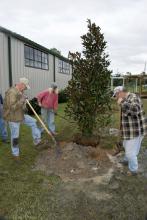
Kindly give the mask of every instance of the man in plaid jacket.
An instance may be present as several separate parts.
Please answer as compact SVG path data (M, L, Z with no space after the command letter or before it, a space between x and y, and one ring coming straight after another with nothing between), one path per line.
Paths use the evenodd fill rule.
M145 116L145 114L141 100L139 96L133 93L129 93L123 86L119 86L114 89L114 95L112 96L116 97L117 103L120 105L121 109L121 122L120 126L123 142L123 146L125 150L125 156L123 162L124 165L128 165L129 170L128 175L136 175L138 170L138 163L137 156L139 152L143 138L147 133L147 119Z

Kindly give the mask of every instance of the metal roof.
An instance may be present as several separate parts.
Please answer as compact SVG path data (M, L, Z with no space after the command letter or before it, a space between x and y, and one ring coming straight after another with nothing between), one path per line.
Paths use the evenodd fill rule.
M55 52L54 52L47 48L27 38L18 34L7 29L1 26L0 27L0 32L2 32L9 36L11 36L19 40L24 42L25 43L33 46L38 48L39 49L43 50L43 51L55 56L59 58L64 61L69 62L70 62L69 59Z

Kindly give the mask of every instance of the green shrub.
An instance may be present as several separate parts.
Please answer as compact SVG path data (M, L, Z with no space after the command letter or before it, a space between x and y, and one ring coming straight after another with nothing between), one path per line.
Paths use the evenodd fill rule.
M101 33L101 28L94 23L88 20L88 32L82 36L81 36L83 48L82 53L77 52L75 53L70 53L71 58L73 66L72 78L69 82L67 89L68 98L68 102L65 111L68 116L77 122L79 128L83 135L84 136L91 136L96 128L103 128L107 126L110 121L111 111L111 101L109 87L111 72L109 68L110 63L109 56L106 51L107 43L104 39L104 34Z
M59 91L59 103L63 103L67 102L67 90L65 89L63 89Z
M37 98L34 97L34 98L29 101L32 106L36 112L37 114L41 114L41 107L38 105ZM30 115L34 115L34 114L28 105L27 106L27 113Z

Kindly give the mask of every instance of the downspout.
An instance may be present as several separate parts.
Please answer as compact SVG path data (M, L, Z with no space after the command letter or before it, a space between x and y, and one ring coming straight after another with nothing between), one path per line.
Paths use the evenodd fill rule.
M8 59L9 73L9 84L10 88L12 85L12 65L11 52L11 38L12 37L8 36Z
M54 55L53 64L54 68L53 69L53 79L55 83L56 81L56 68L55 57Z

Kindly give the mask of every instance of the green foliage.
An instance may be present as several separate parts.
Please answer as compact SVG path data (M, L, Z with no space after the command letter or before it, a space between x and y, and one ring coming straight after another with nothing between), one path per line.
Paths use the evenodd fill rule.
M49 50L57 54L61 55L61 51L59 51L59 50L55 48L52 48Z
M63 89L59 91L59 103L66 103L67 101L67 93L66 89Z
M110 80L111 71L107 69L110 64L107 53L105 53L106 46L106 42L104 39L104 35L99 31L101 31L100 27L88 20L88 33L82 36L81 36L83 48L82 55L78 52L74 53L70 53L73 63L73 73L72 78L69 83L67 90L68 96L68 102L66 110L67 115L74 119L77 123L81 131L85 135L91 135L95 127L105 126L109 123L110 109L110 93L108 87Z

